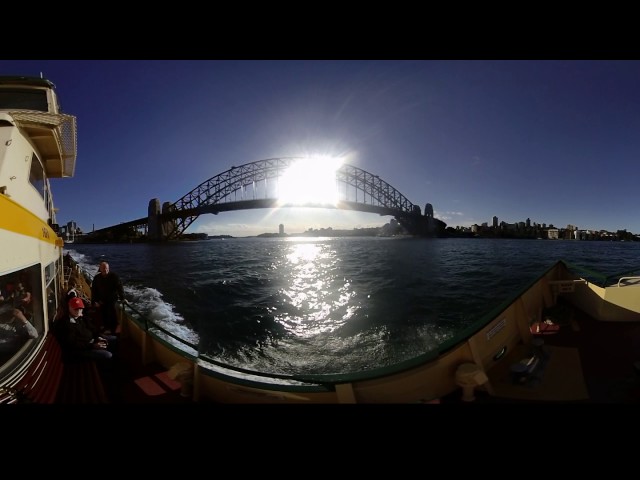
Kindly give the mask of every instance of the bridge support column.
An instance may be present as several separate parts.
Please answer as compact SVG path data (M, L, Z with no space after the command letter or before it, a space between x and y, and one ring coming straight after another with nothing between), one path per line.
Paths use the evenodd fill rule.
M149 200L148 211L148 237L149 241L158 241L162 240L159 218L158 218L161 212L160 209L160 200L156 198Z
M162 240L166 240L176 231L177 227L175 218L174 219L166 220L160 222L160 231L162 236ZM172 212L174 209L170 207L173 205L169 202L164 202L162 209L162 214L166 214Z
M148 208L148 239L151 241L165 241L177 230L176 219L162 220L162 214L166 214L172 211L171 204L170 202L165 202L160 209L160 200L156 198L151 200L150 200Z

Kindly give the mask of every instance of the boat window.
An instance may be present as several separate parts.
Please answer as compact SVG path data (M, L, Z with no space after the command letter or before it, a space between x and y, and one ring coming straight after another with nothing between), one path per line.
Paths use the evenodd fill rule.
M47 301L47 309L49 325L50 327L54 319L58 309L59 287L57 280L59 276L54 273L61 268L61 263L58 259L56 262L48 265L45 269L45 277Z
M44 198L47 209L49 215L50 223L56 223L55 217L56 218L51 191L50 183L48 178L45 178L44 183ZM59 232L54 229L57 233Z
M55 276L56 265L55 262L51 263L45 267L45 283L48 285L50 282Z
M39 264L0 276L0 376L13 366L17 365L19 361L27 356L37 343L33 341L44 334L44 316L42 296L41 269Z
M30 172L30 183L36 188L43 198L45 198L45 179L44 170L38 158L34 153L32 156Z
M58 310L58 300L59 296L58 293L58 282L54 281L49 285L47 287L47 305L49 328L53 327L52 326Z
M48 108L47 95L46 90L25 89L15 88L2 88L0 91L0 109L19 109L40 111L47 112Z

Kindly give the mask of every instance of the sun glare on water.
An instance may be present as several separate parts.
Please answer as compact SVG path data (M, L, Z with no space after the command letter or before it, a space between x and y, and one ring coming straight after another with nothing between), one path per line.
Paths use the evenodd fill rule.
M281 175L278 180L278 197L280 205L300 205L311 204L336 205L338 201L338 196L336 176L336 172L342 164L342 159L331 157L314 157L301 159L290 166L288 170Z

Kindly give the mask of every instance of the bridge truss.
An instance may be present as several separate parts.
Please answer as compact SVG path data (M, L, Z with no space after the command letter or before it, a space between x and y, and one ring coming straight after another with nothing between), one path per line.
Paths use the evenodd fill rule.
M431 229L429 222L440 222L431 218L425 223L418 206L409 201L402 193L378 176L352 165L344 164L336 171L337 204L280 205L278 198L278 180L294 163L303 159L299 157L286 157L261 160L233 167L203 182L175 202L163 208L157 219L163 229L162 238L168 240L178 238L200 215L208 213L217 214L221 212L257 208L270 208L294 206L347 209L392 216L413 234L421 234ZM96 231L90 235L101 236L112 236L115 231L123 232L128 229L145 230L150 227L149 216ZM155 236L149 231L150 238Z
M277 179L295 163L301 160L300 156L260 160L237 167L233 167L203 182L171 205L163 214L163 218L175 218L174 226L169 233L169 238L175 238L184 232L201 214L250 208L272 208L277 206ZM403 217L419 214L420 208L414 205L400 192L378 176L354 166L343 164L336 172L336 184L339 197L338 205L319 204L315 205L304 204L305 207L317 207L347 209Z

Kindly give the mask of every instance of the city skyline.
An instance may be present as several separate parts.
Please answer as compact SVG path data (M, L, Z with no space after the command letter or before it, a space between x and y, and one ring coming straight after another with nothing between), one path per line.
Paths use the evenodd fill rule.
M507 222L494 215L489 222L484 222L468 226L458 225L447 225L447 229L461 230L474 232L474 227L488 227L499 228L502 226L518 226L522 225L528 228L538 227L543 230L548 229L556 229L560 231L568 230L582 232L586 232L615 234L619 232L626 232L640 240L640 233L633 232L623 228L613 230L603 229L582 229L578 226L573 224L560 225L556 225L549 223L532 221L528 216L525 220L520 220L513 222ZM389 221L378 225L363 227L337 228L330 225L317 227L309 227L292 233L297 234L312 230L352 230L378 228L382 228L392 223L396 222L393 217ZM285 224L281 223L274 226L274 231L266 231L253 235L245 235L248 236L258 236L264 234L289 234ZM91 232L82 230L75 221L70 221L65 224L61 225L63 232L69 232L73 229L78 229L78 233L86 234ZM220 233L212 236L236 236L226 233ZM187 232L187 234L206 233L204 232Z

